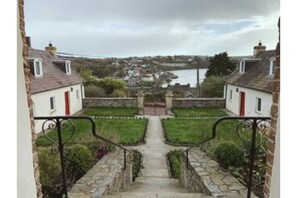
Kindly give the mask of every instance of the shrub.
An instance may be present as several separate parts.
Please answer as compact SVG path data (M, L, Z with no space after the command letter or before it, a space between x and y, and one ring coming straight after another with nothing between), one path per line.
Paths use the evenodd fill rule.
M61 174L61 167L60 162L59 155L53 152L49 149L42 149L38 150L38 160L40 175L40 182L42 186L42 191L44 195L44 197L54 197L61 194L62 192L62 188L61 186L62 182L60 172Z
M65 158L66 170L70 178L72 178L75 180L79 179L82 176L86 173L89 168L93 165L94 159L90 150L86 146L78 144L77 144L68 148L65 154Z
M180 151L176 150L172 150L174 151L170 151L167 155L169 161L170 167L171 177L176 179L180 179L181 170L181 166Z
M132 171L132 181L134 182L136 178L137 177L141 167L142 156L141 152L140 152L137 150L133 150L133 156Z
M229 168L227 167L232 166L236 167L240 165L242 161L243 153L239 146L234 143L229 141L224 141L226 142L222 142L215 147L214 152L215 157L220 165L225 168Z

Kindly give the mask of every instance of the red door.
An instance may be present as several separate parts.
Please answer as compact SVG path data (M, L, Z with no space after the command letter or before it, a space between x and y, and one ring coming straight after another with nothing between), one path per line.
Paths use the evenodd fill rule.
M240 109L239 116L244 116L245 114L245 93L244 92L240 92Z
M65 115L70 115L70 111L69 96L69 92L65 92L64 94L65 98Z

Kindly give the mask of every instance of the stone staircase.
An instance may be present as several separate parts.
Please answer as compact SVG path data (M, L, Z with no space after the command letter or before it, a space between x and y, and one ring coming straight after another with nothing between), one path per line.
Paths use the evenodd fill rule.
M137 177L135 182L131 184L128 188L121 192L112 193L104 197L107 198L173 198L202 198L211 197L204 194L195 193L187 189L176 179L170 179L169 177L167 164L166 159L166 155L170 150L174 149L164 143L163 133L160 118L157 116L150 116L147 133L147 137L146 144L142 146L135 148L142 152L143 156L143 161L144 169L142 169L139 177Z
M131 184L129 188L122 192L113 193L104 197L108 198L203 198L212 197L206 195L202 193L194 193L183 187L176 179L172 179L164 177L139 177L141 178L137 178L135 182Z

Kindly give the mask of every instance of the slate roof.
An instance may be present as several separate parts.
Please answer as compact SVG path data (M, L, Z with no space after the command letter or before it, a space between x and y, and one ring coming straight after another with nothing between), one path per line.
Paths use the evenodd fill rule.
M83 82L83 80L72 68L71 74L67 74L59 67L53 62L58 60L62 60L67 61L64 59L62 59L51 54L50 52L46 51L29 48L29 59L37 58L42 60L42 62L43 76L39 77L32 75L31 82L31 90L33 94L46 91L64 87L79 84Z
M253 57L256 58L260 58L261 60L254 62L249 62L246 66L246 71L243 73L239 73L239 67L230 75L226 81L227 84L230 84L242 87L258 90L265 92L272 93L272 87L274 76L275 75L269 75L270 59L270 58L275 57L275 50L266 50L268 51L263 51Z

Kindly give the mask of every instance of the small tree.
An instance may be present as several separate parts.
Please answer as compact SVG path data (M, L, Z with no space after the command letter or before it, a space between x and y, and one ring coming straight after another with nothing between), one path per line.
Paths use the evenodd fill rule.
M213 76L225 76L231 74L236 68L236 64L228 58L228 56L227 52L223 52L219 54L215 54L215 56L214 57L210 59L210 65L206 74L206 77Z
M86 69L85 69L81 71L80 74L84 79L85 80L84 84L87 85L93 85L101 87L103 90L104 88L105 93L109 95L113 93L116 89L118 92L122 90L122 91L125 90L126 86L125 82L123 80L110 77L100 78L98 78L92 75L92 70Z
M204 97L213 98L215 97L220 98L218 97L223 97L224 87L224 79L223 77L213 76L209 76L211 77L206 78L201 85L201 96Z

